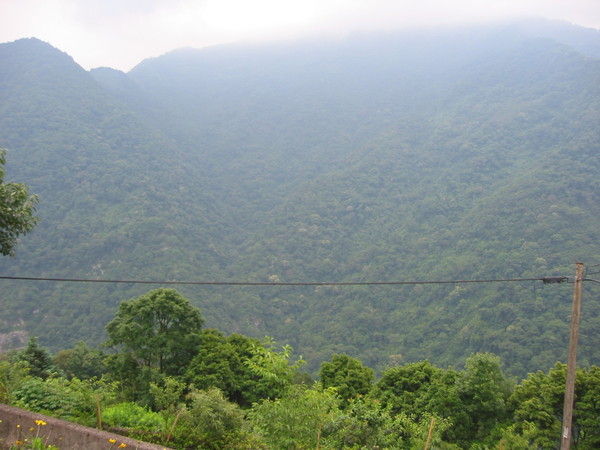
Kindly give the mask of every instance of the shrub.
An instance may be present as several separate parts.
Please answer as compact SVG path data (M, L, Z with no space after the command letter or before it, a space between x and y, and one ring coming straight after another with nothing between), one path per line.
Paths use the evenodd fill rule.
M108 407L103 411L102 416L103 422L108 426L126 428L145 431L162 431L163 417L159 414L151 411L134 403L128 402L114 405Z

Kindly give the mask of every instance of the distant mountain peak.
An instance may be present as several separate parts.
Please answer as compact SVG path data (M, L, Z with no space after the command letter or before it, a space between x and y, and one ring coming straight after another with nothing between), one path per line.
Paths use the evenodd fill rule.
M600 30L596 29L583 27L561 20L552 20L536 17L538 18L527 18L512 23L512 25L526 36L548 38L571 47L580 53L590 57L600 58Z
M0 48L11 48L16 50L20 53L25 54L35 52L38 57L45 52L55 56L58 54L62 55L72 61L74 61L72 57L65 52L64 52L47 42L35 37L28 37L5 43L0 44Z
M21 39L8 43L0 44L0 60L4 67L0 67L0 73L5 71L15 74L21 71L24 75L28 76L38 72L46 76L53 76L64 77L67 73L72 74L76 72L82 73L86 71L82 67L77 64L71 56L48 43L34 37Z

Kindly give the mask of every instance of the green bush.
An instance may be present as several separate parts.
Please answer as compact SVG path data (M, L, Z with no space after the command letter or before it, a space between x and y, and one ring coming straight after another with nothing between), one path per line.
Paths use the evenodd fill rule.
M264 448L261 440L247 429L243 412L237 404L227 401L222 392L216 388L210 388L206 390L195 390L190 393L187 398L189 404L187 409L183 409L173 433L173 439L168 443L177 448L196 448L211 449L234 448L250 448L255 449Z
M103 421L106 426L127 428L146 431L162 431L163 417L159 414L151 411L134 403L129 402L127 403L122 403L110 406L103 411L102 416Z
M95 421L96 404L90 384L76 379L68 380L61 378L49 378L45 380L36 377L32 377L24 381L14 392L13 404L18 407L64 419L78 422L87 425L93 425Z

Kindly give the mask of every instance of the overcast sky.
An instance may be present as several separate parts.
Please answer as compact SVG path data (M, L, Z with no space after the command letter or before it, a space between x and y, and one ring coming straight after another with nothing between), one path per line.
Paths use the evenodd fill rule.
M350 32L411 26L433 26L535 16L562 20L600 30L600 0L0 0L0 42L7 42L26 37L36 37L66 52L86 69L105 66L127 71L146 58L158 56L176 48L185 47L200 48L221 43L252 40L287 39L322 34L342 36Z

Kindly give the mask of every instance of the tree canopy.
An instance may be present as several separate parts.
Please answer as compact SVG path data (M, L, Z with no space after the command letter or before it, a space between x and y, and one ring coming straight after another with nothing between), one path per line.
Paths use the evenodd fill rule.
M331 361L322 363L319 374L319 378L324 388L334 387L337 393L342 400L343 405L347 404L351 400L369 393L375 376L373 369L364 366L360 360L351 357L345 354L337 354L332 356Z
M175 290L160 288L121 303L115 317L106 327L109 336L108 345L119 348L122 352L130 355L139 366L156 369L161 373L168 375L179 375L187 366L196 354L201 340L201 330L204 320L199 310L191 305L189 301Z
M5 255L13 255L15 250L19 236L29 233L34 227L39 219L34 214L38 200L37 196L29 194L28 187L24 183L4 182L5 172L5 164L6 150L0 147L0 254Z
M201 340L197 353L179 372L185 375L171 376L159 371L158 366L141 365L132 350L126 351L123 343L117 356L131 371L127 374L119 364L108 364L101 375L89 369L91 364L114 359L80 343L74 349L61 351L53 357L32 338L24 350L0 354L0 400L19 407L88 425L127 428L127 434L174 448L318 448L329 449L352 448L423 448L429 445L433 448L502 448L519 449L555 447L560 442L562 403L564 395L566 366L559 363L547 373L537 372L515 385L503 375L501 358L489 353L472 354L460 370L440 368L426 361L388 368L372 386L373 371L357 359L341 354L322 364L322 381L310 384L295 382L301 360L291 364L292 347L283 346L279 351L270 337L261 341L236 334L227 337L216 328L200 331ZM598 448L600 437L598 431L600 372L597 366L577 371L573 445L580 449ZM159 289L148 294L171 294ZM59 361L65 372L55 369Z
M509 400L511 408L514 412L514 421L519 432L526 432L528 428L533 428L532 439L539 448L554 448L560 446L567 366L563 363L558 363L546 373L539 371L529 374L514 390ZM600 368L593 365L590 369L578 368L576 372L575 399L572 429L573 433L572 439L577 448L586 449L600 448L600 428L598 427L600 414Z

